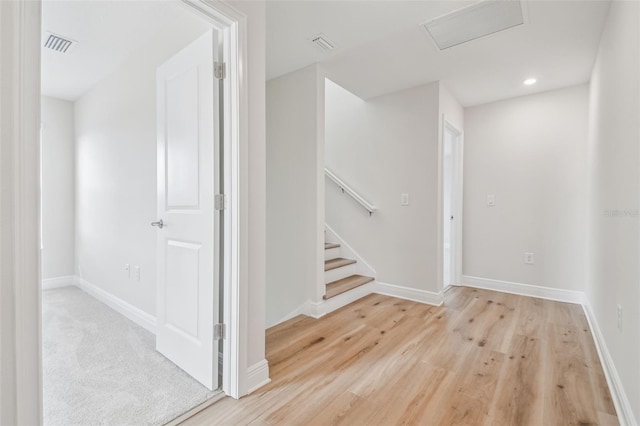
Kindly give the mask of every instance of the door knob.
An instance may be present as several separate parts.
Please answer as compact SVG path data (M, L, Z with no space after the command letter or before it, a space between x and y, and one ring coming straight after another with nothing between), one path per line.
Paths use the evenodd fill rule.
M164 224L162 219L160 219L160 220L156 222L152 222L151 225L151 226L155 226L161 229L163 228Z

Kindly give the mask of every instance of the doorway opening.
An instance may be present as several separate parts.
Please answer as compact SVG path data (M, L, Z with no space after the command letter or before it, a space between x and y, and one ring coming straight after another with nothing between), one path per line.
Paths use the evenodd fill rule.
M462 227L462 157L463 159L462 133L445 119L442 144L442 156L443 178L442 182L443 200L443 209L442 213L443 221L443 237L442 242L443 258L443 290L452 285L461 285Z
M42 17L42 230L43 313L42 318L43 407L45 424L133 423L165 423L216 398L222 386L231 394L235 380L221 381L232 376L234 342L222 339L225 320L238 313L229 302L235 291L232 284L235 205L226 206L224 194L232 196L238 185L231 157L237 154L237 132L230 123L238 95L230 90L237 82L234 68L227 69L230 79L217 78L215 70L231 55L234 38L228 23L217 19L203 4L177 2L44 2ZM188 232L174 215L188 216ZM163 218L163 228L148 226ZM203 114L184 115L191 108Z

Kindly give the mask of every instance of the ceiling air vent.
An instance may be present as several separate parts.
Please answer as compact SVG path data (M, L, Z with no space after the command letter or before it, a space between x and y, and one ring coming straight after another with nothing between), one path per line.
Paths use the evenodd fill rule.
M71 49L75 46L77 42L67 38L59 36L49 32L45 32L43 42L43 46L48 49L61 53L69 53Z
M330 51L334 49L335 45L323 34L318 34L317 36L313 37L311 41L320 49L324 51Z
M484 0L421 24L437 45L440 50L442 50L504 30L523 24L524 20L521 2L517 0Z

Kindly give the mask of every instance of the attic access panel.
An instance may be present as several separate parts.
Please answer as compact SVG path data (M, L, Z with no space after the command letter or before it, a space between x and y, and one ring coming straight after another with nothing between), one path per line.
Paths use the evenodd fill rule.
M460 9L427 22L422 25L441 51L442 50L501 31L524 24L524 20L521 2L517 0L484 0L470 6Z

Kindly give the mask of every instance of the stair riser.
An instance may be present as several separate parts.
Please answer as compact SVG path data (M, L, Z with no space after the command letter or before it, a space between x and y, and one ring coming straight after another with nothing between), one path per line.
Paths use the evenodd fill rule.
M356 264L352 264L345 266L331 270L325 272L325 284L353 275L358 273Z
M341 248L338 247L330 249L325 249L325 255L324 260L329 260L341 257L340 254L340 249Z

